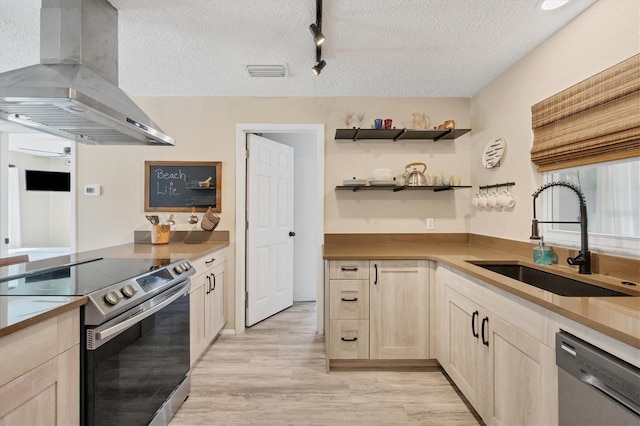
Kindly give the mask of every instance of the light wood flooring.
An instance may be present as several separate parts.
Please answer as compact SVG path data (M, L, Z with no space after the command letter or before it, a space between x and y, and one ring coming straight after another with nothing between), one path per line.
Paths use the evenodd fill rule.
M478 421L440 370L434 367L426 371L399 372L379 371L334 371L326 374L324 336L316 334L316 303L300 303L248 329L240 336L222 335L192 371L192 387L190 395L171 422L170 426L191 425L478 425Z

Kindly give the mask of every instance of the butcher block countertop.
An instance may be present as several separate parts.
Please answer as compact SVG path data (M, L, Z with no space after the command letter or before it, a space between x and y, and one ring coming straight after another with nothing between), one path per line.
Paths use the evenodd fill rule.
M425 259L440 262L468 275L586 326L640 350L640 288L625 286L621 281L630 279L595 273L590 275L578 274L577 268L562 265L564 261L548 266L537 265L532 262L530 256L524 256L523 247L505 246L505 251L496 249L499 245L494 242L486 245L482 238L458 241L458 238L447 240L426 241L421 244L412 244L412 241L401 242L387 239L384 244L376 244L374 240L368 239L359 240L352 235L348 238L335 238L326 235L323 256L326 260L352 260ZM470 261L485 261L522 264L584 282L609 288L631 295L630 297L564 297L498 274L468 262ZM637 263L633 263L630 268L638 272ZM530 253L530 248L527 244L524 250ZM558 253L559 259L564 258Z
M159 245L151 245L149 232L136 232L134 237L137 242L77 253L71 256L63 256L31 262L27 265L30 270L40 269L60 264L99 257L108 258L141 258L162 261L170 260L171 262L183 259L193 260L229 245L229 236L228 231L218 231L211 233L202 231L197 233L175 232L169 244ZM35 296L0 296L0 338L39 322L56 316L69 310L78 308L86 303L87 298L83 296L49 296L45 297ZM0 277L12 275L16 265L5 267L0 267ZM18 315L11 314L19 309Z

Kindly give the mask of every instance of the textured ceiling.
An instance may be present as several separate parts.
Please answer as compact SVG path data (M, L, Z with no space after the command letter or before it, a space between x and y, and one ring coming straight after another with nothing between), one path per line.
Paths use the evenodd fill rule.
M315 62L315 47L308 27L315 19L315 0L109 0L119 11L119 71L120 87L131 96L330 96L469 97L596 1L574 0L556 11L544 12L538 7L541 0L324 0L322 30L327 39L322 48L327 65L319 77L310 72ZM39 18L40 0L0 0L0 72L39 63ZM284 64L289 72L286 78L249 79L244 70L245 64Z

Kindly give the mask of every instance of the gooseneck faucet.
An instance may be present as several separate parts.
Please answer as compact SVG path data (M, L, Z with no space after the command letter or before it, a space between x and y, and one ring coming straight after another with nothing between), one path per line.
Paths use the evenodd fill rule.
M565 182L552 182L541 186L533 195L533 211L532 230L530 239L535 240L540 240L538 223L569 223L580 224L581 236L581 247L578 256L566 259L569 265L579 265L579 274L591 274L591 258L588 246L587 217L587 213L585 197L581 190L572 184ZM538 221L536 217L536 199L540 193L549 188L556 186L565 187L572 190L578 195L580 206L580 221Z

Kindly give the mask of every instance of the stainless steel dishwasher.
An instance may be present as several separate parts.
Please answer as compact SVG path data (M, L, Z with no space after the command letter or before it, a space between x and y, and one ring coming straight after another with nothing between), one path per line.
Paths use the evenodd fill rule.
M599 425L631 425L636 426L640 425L640 369L566 332L562 331L556 334L556 363L558 367L559 425Z

